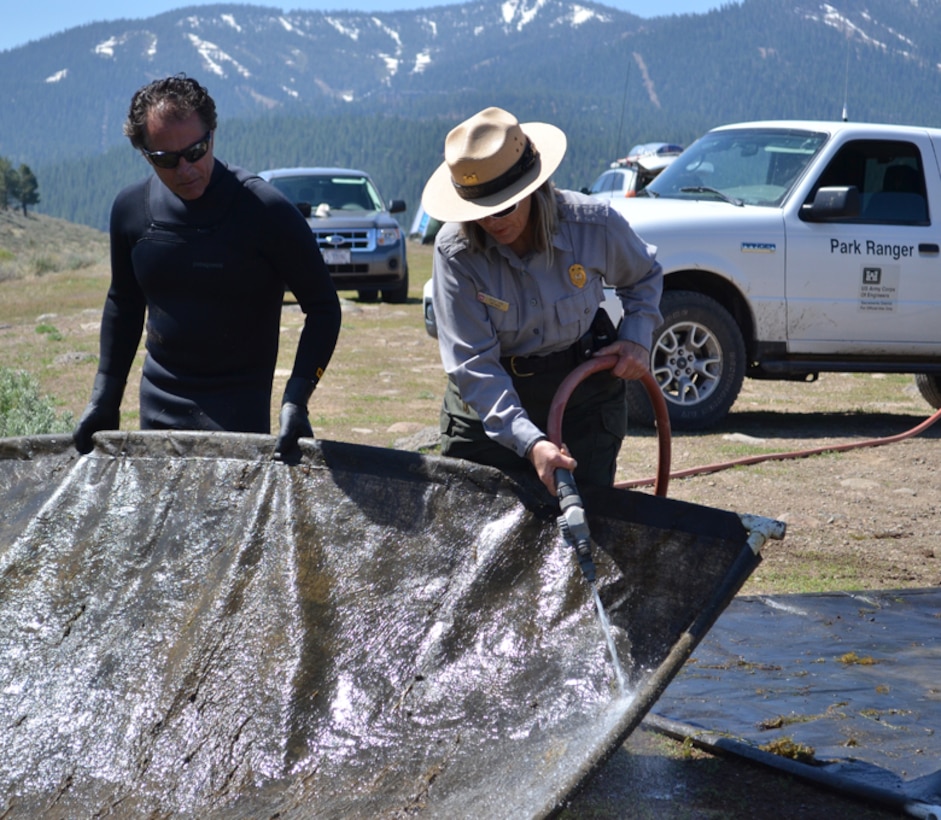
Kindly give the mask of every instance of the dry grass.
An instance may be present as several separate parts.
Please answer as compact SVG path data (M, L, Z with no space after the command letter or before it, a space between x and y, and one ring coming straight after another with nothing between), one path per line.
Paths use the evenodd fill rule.
M33 214L24 217L20 210L0 210L0 282L40 277L49 273L80 270L99 264L107 255L107 237L93 229L60 220Z
M109 280L107 236L99 232L40 216L26 218L0 211L0 257L8 259L7 268L18 272L0 283L0 360L5 366L28 371L37 378L43 392L53 397L57 405L78 415L85 406L97 366L99 320ZM431 253L428 247L410 247L411 295L408 304L358 303L353 292L341 292L343 319L339 343L326 377L311 402L312 422L319 437L385 446L418 429L436 424L444 377L439 364L436 342L426 335L421 316L421 287L430 275ZM286 302L282 317L282 335L271 417L276 419L281 392L289 374L304 316L295 304ZM130 376L122 413L122 427L133 430L139 426L136 399L143 349ZM40 275L26 275L38 257L52 258L47 248L56 248L58 262ZM79 258L95 261L73 270L65 260Z
M421 287L430 274L430 251L426 248L410 248L411 295L406 305L355 302L351 293L342 293L343 318L338 345L325 378L316 391L310 405L312 424L318 437L391 447L395 441L426 427L436 425L445 379L438 357L437 343L425 333L421 311ZM302 316L295 306L285 311L282 324L285 329L279 358L278 383L288 376Z

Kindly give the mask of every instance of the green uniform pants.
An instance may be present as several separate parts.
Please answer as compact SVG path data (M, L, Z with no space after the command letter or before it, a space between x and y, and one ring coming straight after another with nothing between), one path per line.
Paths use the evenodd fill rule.
M626 383L606 370L592 375L578 385L566 405L562 421L562 440L578 463L574 476L577 483L610 486L614 483L617 458L627 427ZM532 465L513 451L488 438L477 413L462 400L453 381L449 379L441 412L441 451L443 455L470 460L506 471L532 471ZM570 371L566 370L514 378L514 386L531 421L546 432L549 411L558 387Z

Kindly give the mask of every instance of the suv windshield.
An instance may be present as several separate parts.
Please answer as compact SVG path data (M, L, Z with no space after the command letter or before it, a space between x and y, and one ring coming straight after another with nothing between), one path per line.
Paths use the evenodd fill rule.
M322 211L383 211L384 207L380 196L368 178L359 176L337 175L316 176L308 174L295 176L276 176L269 181L292 202L309 204L313 212Z
M784 129L749 129L710 132L703 136L649 184L642 195L657 197L724 200L732 203L765 206L780 206L812 158L826 141L827 135L822 133Z

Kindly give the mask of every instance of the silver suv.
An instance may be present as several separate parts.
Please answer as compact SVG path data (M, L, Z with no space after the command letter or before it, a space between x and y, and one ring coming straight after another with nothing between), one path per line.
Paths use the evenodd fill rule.
M295 167L266 170L259 173L298 207L311 226L334 284L338 290L357 290L360 300L373 301L379 298L391 303L404 303L408 297L409 277L404 233L392 214L406 211L404 200L391 200L387 208L372 180L364 171L345 168Z

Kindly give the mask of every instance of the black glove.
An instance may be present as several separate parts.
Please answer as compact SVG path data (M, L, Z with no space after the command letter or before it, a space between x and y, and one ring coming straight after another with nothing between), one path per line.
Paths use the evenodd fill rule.
M307 404L314 389L314 383L302 377L291 377L287 383L283 398L280 414L280 429L275 448L275 456L283 459L289 453L297 449L299 438L304 437L312 438L314 434L308 418Z
M72 435L74 445L80 454L85 454L93 450L92 435L100 430L118 430L120 422L120 407L125 385L123 380L98 372L95 377L91 398Z

